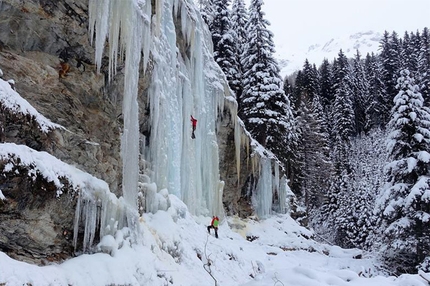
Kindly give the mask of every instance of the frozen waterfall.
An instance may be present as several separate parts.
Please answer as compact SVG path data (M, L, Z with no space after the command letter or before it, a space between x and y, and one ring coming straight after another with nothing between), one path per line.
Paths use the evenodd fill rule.
M194 3L190 0L89 0L89 33L96 49L96 63L99 70L107 41L109 49L109 78L112 79L119 62L124 61L124 83L123 106L124 126L121 143L121 153L123 160L123 199L120 204L110 204L103 208L102 218L108 222L107 208L115 214L117 221L132 227L138 216L138 194L140 185L145 192L147 211L156 211L161 204L156 199L167 195L166 191L179 197L193 214L224 216L222 201L224 182L220 181L219 162L219 149L217 141L217 124L220 112L228 108L233 119L238 181L240 177L240 149L245 145L258 182L253 194L253 203L257 214L262 217L269 216L274 208L273 203L274 197L279 199L277 210L284 212L286 208L286 195L289 190L285 178L280 178L278 162L251 139L237 115L237 105L231 94L224 75L213 59L211 36ZM149 145L140 148L138 103L141 96L146 96L150 112ZM95 229L93 225L96 209L83 197L79 202L77 212L78 220L81 213L90 220L89 230ZM149 61L151 67L147 72L151 77L149 89L143 94L139 94L138 86L140 66L145 71ZM191 138L191 115L198 119L195 139ZM138 168L141 161L146 161L145 170ZM92 241L92 232L85 236L87 241ZM144 176L146 182L139 181ZM115 226L109 226L110 231ZM139 173L146 172L140 177Z
M168 207L168 193L176 195L185 203L191 213L199 215L213 215L224 216L222 201L224 182L220 180L219 163L219 147L217 141L217 130L220 114L225 108L229 109L234 127L237 182L239 187L241 164L241 150L245 149L246 164L251 164L256 183L250 189L254 210L259 217L264 218L270 215L273 211L288 212L287 202L290 191L285 177L280 178L279 161L252 138L237 115L237 103L231 95L224 75L213 59L210 34L194 4L186 0L175 0L153 1L137 0L89 0L89 32L96 49L95 60L99 70L107 40L109 48L109 79L113 78L119 62L124 62L124 84L123 105L124 127L121 140L121 153L123 160L123 197L117 198L105 187L87 185L79 194L76 210L74 240L75 250L78 243L78 233L80 224L84 227L83 250L90 249L98 227L101 237L126 227L135 228L139 218L138 201L144 204L147 211L154 212ZM147 96L150 110L150 135L148 147L140 143L138 104L140 96ZM139 94L138 85L140 67L145 71L151 56L150 84L146 94ZM191 115L198 119L195 139L191 138ZM142 197L139 191L145 192Z
M192 2L174 0L156 1L155 7L151 7L151 1L135 0L106 0L100 1L90 0L89 12L90 16L90 36L95 34L96 62L99 69L106 39L109 44L109 63L110 79L116 69L117 61L125 59L125 77L123 101L124 128L122 137L123 177L123 196L129 206L137 210L137 200L140 156L149 163L151 170L150 178L159 190L167 189L185 202L193 214L212 214L223 215L222 200L223 184L220 180L219 169L218 147L215 129L219 110L223 109L226 88L221 70L212 59L211 37ZM150 109L150 145L144 154L139 153L138 109L137 102L138 93L139 65L142 53L144 58L143 63L145 68L151 53L152 79L148 93ZM198 119L195 140L191 139L190 115ZM183 50L177 47L179 42L184 45Z

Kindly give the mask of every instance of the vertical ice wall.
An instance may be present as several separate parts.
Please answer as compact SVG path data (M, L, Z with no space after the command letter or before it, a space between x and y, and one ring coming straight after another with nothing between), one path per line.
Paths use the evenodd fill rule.
M156 32L151 50L154 62L153 79L149 93L151 124L151 139L149 157L154 173L154 180L159 189L166 188L185 202L191 212L195 214L223 214L222 203L223 184L220 180L219 167L218 147L215 129L219 110L223 109L225 88L222 82L222 72L212 59L210 43L211 39L196 11L193 4L183 1L165 0L156 10L157 17ZM191 115L198 120L195 139L191 139ZM182 46L178 48L179 42Z
M252 160L246 163L251 165L253 175L257 182L250 191L252 194L252 202L256 215L260 218L266 218L274 212L284 213L288 212L288 201L290 196L294 196L288 185L288 181L285 175L281 175L281 166L279 161L274 154L267 150L254 140L242 125L244 125L242 121L238 120L239 128L236 126L239 131L234 131L240 134L235 134L236 146L241 146L245 141L248 153L251 149L251 153L246 156ZM237 152L237 161L241 152ZM238 163L238 167L240 170L240 164Z

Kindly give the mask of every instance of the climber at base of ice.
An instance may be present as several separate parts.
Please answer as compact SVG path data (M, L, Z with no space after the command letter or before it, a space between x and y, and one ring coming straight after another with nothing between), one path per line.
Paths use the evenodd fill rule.
M192 131L192 133L191 138L194 139L195 139L195 133L194 133L196 128L197 122L197 120L191 115Z
M219 220L217 216L213 216L211 223L212 224L207 227L207 228L209 235L210 233L210 229L213 228L215 232L215 237L218 238L218 234L217 229L218 231Z

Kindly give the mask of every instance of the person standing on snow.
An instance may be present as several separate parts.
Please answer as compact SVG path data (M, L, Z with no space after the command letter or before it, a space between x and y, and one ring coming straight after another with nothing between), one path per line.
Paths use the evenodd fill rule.
M219 222L219 218L217 216L213 216L211 223L212 224L207 227L207 229L209 234L210 234L210 230L212 227L215 231L215 237L218 238L218 231L217 233Z
M191 114L192 129L192 134L191 138L194 139L195 139L195 133L194 133L196 128L197 122L197 121Z

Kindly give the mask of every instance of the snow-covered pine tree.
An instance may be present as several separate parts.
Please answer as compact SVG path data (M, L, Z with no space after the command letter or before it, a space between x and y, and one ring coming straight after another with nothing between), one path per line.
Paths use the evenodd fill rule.
M304 75L302 70L299 70L296 75L295 78L294 83L295 81L294 87L292 87L292 92L290 97L290 101L291 107L294 111L298 111L300 105L302 92L302 89L304 85L303 83L304 79Z
M211 26L214 16L215 12L214 7L214 0L198 0L198 6L203 19L208 26L209 27Z
M350 214L350 212L346 212L347 201L349 200L350 180L350 176L345 170L330 182L332 183L324 197L324 202L320 210L320 215L313 221L318 223L316 224L311 224L318 229L316 230L328 240L341 246L343 245L345 241L344 237L346 236L345 230L343 227L343 223ZM342 213L342 217L338 215Z
M293 153L292 143L297 142L297 136L295 130L295 124L289 101L283 90L282 84L282 80L279 74L279 68L273 54L275 52L272 32L266 27L270 24L264 17L264 13L262 10L263 0L252 0L249 9L249 20L246 26L247 36L248 36L242 63L245 71L244 76L244 88L240 103L242 107L239 114L244 121L247 128L255 139L261 144L277 155L287 168L289 167L289 161Z
M384 88L384 83L382 82L381 69L382 69L379 61L374 53L366 55L365 66L366 77L369 81L369 95L370 97L367 105L365 109L365 130L366 132L370 130L375 127L385 128L385 124L389 121L388 117L391 103L387 102L388 98L383 95L385 95Z
M388 113L382 117L389 119L390 115L389 113L392 106L393 99L397 92L396 87L397 82L396 81L401 68L401 47L399 39L397 33L393 32L391 36L386 30L381 41L381 52L379 57L381 62L382 72L381 74L385 89L384 88L385 92L384 96L389 104L389 108L387 111ZM388 122L388 121L383 123L384 127Z
M401 66L402 69L408 69L413 75L416 70L416 66L417 65L413 66L413 60L412 58L416 59L416 55L413 54L413 47L409 32L405 31L403 38L404 39L400 39L400 48L401 46L400 53L400 58L402 59Z
M321 102L320 97L315 95L310 106L309 121L310 133L307 142L303 145L307 146L305 163L307 171L304 180L306 183L304 184L307 191L309 193L308 202L308 207L320 207L323 201L324 194L326 193L329 188L329 184L332 174L332 165L329 152L329 135L327 130L326 119Z
M350 137L354 135L355 127L355 118L352 99L351 80L350 76L351 72L351 68L347 59L341 49L334 67L335 89L335 97L332 110L334 143L333 158L337 174L341 174L345 168L349 174L350 170L348 160L348 150Z
M425 102L426 106L430 106L430 32L428 28L424 28L420 38L420 44L416 43L417 47L419 44L418 61L418 75L420 79L421 84L420 89Z
M236 65L233 69L237 71L236 75L232 75L235 77L230 84L230 86L235 93L238 104L243 91L243 74L242 57L244 53L244 48L246 44L247 39L245 27L248 20L248 12L244 2L244 0L233 0L232 6L231 17L231 26L235 36L234 41L234 51L236 59L234 63ZM240 104L237 109L241 109Z
M389 157L389 162L386 167L387 182L376 208L377 212L380 216L382 235L382 244L381 253L384 260L390 268L399 273L410 273L416 271L416 267L430 254L430 240L429 236L430 222L430 153L430 109L423 105L424 101L408 70L402 70L399 77L397 87L399 91L395 97L392 115L389 125L390 133L387 146Z
M231 88L235 91L235 89L241 88L240 84L237 77L239 71L237 70L238 66L236 56L236 33L232 30L229 7L230 0L211 0L214 4L214 16L209 28L211 32L214 51L214 58L225 74Z
M352 92L353 106L355 118L355 123L354 121L355 129L354 134L360 134L365 131L366 123L367 120L365 111L371 102L371 97L369 91L370 87L368 79L364 70L364 66L358 49L352 63L352 77L351 81L352 85Z
M328 135L326 127L326 119L319 95L319 75L315 65L311 65L306 59L302 71L300 71L297 77L294 95L294 102L299 107L295 111L299 141L299 147L296 152L297 160L296 166L299 167L296 172L299 177L300 181L294 182L296 187L300 188L300 193L304 195L305 201L308 211L321 205L323 195L328 189L327 180L330 176L331 165L329 160Z
M319 69L320 79L320 95L322 99L322 102L325 112L329 114L329 110L328 106L329 106L333 103L334 99L334 81L333 77L332 66L327 59L324 59Z

